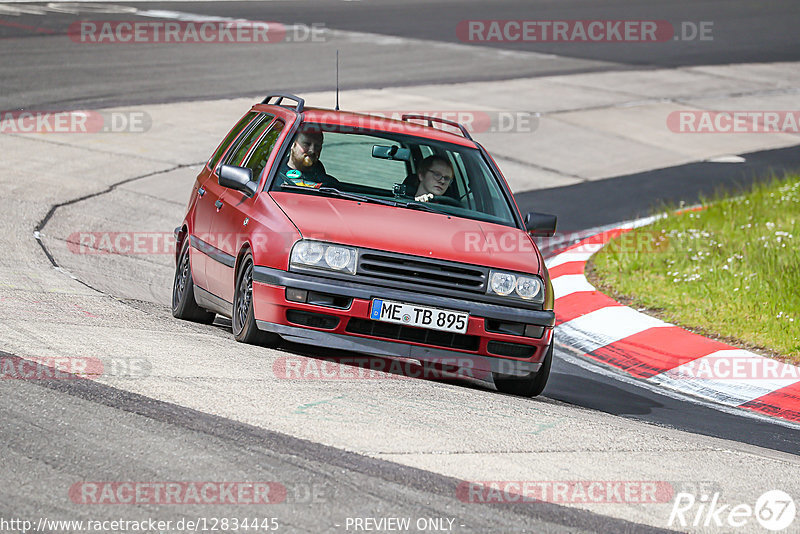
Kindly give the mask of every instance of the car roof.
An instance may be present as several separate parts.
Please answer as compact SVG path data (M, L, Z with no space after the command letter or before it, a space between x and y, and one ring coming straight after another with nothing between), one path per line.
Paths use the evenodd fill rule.
M421 137L427 139L455 144L473 148L477 148L477 144L462 134L458 134L413 122L397 120L390 118L362 113L309 107L304 109L300 114L303 122L345 126L354 128L404 134ZM268 111L277 108L297 114L294 109L279 105L267 104L259 104L253 107L257 111Z

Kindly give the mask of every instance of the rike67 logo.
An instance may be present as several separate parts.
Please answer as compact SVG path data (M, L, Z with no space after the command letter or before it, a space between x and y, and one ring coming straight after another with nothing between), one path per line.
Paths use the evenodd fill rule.
M776 532L784 530L793 524L796 514L796 506L790 495L780 490L770 490L761 495L753 505L746 503L732 504L722 502L718 491L712 495L703 494L697 499L694 494L681 492L676 495L668 522L669 527L689 527L746 528L750 532L754 527L752 522L753 518L765 529Z

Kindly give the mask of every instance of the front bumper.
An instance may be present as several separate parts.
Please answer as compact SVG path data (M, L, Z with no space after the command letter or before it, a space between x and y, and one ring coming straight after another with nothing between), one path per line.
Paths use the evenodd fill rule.
M553 311L518 308L472 300L434 295L285 271L256 265L253 272L253 300L258 329L274 332L290 341L381 356L400 357L435 363L448 363L454 359L480 370L518 376L538 371L551 342L555 317ZM386 338L378 334L355 333L347 324L354 318L363 324L368 317L372 298L379 298L414 304L469 312L470 316L466 334L476 344L470 348L434 346L428 343ZM345 308L288 301L286 297L286 288L300 289L343 298L349 303ZM486 319L497 321L541 326L544 334L539 338L486 331ZM316 327L295 324L287 318L287 313L308 312L331 317L331 325ZM500 345L520 347L529 353L523 357L513 357L492 353L489 349Z

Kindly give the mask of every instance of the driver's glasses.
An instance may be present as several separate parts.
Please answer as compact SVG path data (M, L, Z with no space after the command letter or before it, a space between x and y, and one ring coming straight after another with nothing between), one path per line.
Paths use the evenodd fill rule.
M444 175L432 170L428 170L429 174L434 177L437 181L444 181L444 182L449 184L453 179L453 177Z

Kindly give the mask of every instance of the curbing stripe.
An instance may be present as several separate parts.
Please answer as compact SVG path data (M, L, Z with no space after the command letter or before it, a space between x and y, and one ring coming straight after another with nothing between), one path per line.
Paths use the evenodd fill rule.
M773 392L743 404L740 407L765 414L797 422L800 422L800 382Z
M603 308L622 305L599 291L586 292L574 293L558 299L558 305L555 309L556 317L556 323L559 325L563 323L568 322L581 316Z
M569 248L564 252L556 256L551 260L545 262L548 269L570 262L580 262L585 263L590 257L605 245L602 243L591 243L587 244L579 244Z
M554 288L558 336L562 342L584 352L586 356L619 369L633 376L655 384L727 405L737 407L796 422L800 421L800 367L789 365L703 337L624 306L596 290L584 276L585 262L611 239L631 229L651 223L659 217L650 217L599 232L569 247L546 261Z
M585 261L570 261L548 269L551 279L565 275L584 275L584 269Z
M609 306L592 312L560 325L559 332L565 337L571 340L570 344L588 353L648 329L656 327L672 326L655 318L640 313L628 307L622 306Z
M653 377L651 381L667 384L673 384L677 381L687 382L681 387L690 389L700 396L709 396L706 392L710 390L719 395L725 404L737 406L756 399L773 392L800 382L800 369L744 350L727 348L704 356Z
M563 275L556 278L552 279L553 288L556 299L578 292L590 292L595 291L594 285L593 287L582 273L577 275Z
M621 368L634 377L647 379L661 374L668 370L698 359L705 355L728 346L686 331L679 327L670 325L665 327L649 329L623 339L594 353L592 357Z

